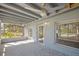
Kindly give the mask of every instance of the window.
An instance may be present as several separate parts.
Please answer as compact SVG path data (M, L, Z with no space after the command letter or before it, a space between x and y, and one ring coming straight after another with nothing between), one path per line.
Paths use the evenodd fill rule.
M39 38L43 38L43 26L39 26Z
M78 41L79 29L79 23L72 23L68 24L65 24L59 25L58 32L58 37L62 39L60 40L66 40L77 41L78 43L79 39Z
M32 38L32 29L30 28L28 32L30 33L28 33L30 38L31 36Z
M77 41L76 38L77 32L77 28L76 24L72 23L73 24L69 24L69 29L68 38L73 41L73 40L76 41Z
M38 29L38 38L40 39L38 39L40 43L43 43L44 37L44 26L39 26Z
M60 27L60 35L61 39L64 39L62 38L67 39L68 35L68 25L66 24L62 25Z
M76 23L71 23L58 25L58 31L57 36L58 42L62 43L66 45L78 47L79 48L78 44L79 46L79 22L74 22Z
M4 38L16 38L20 37L24 35L24 26L20 25L13 24L3 23L2 30L1 38L3 39Z

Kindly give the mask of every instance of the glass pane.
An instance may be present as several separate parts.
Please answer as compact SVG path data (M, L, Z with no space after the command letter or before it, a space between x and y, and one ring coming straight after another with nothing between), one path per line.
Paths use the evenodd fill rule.
M29 29L29 36L32 37L32 29Z
M77 39L79 42L79 23L78 21L76 28L77 26Z
M43 26L40 26L39 29L39 38L43 38Z
M74 40L75 39L76 41L76 37L77 31L76 24L74 23L70 24L69 25L69 31L68 36L69 40Z
M19 25L11 24L4 24L4 31L1 35L2 40L4 38L15 38L23 36L24 32L24 27Z
M60 30L61 34L60 35L61 39L66 39L64 40L68 39L68 29L69 31L68 26L69 25L65 24L60 26Z
M58 39L70 41L78 42L79 40L79 22L76 22L74 23L62 24L58 26Z

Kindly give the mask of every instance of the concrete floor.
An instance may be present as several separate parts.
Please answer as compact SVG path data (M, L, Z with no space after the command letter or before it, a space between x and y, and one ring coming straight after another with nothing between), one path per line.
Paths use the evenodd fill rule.
M5 56L61 56L65 55L61 53L54 50L51 50L47 48L44 47L46 46L41 45L43 44L31 42L27 43L23 42L21 43L17 42L13 42L13 43L4 44L3 53L2 55ZM26 42L27 42L27 41L26 40Z

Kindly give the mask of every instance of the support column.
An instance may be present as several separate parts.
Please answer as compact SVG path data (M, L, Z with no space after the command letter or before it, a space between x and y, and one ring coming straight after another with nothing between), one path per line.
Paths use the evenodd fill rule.
M1 43L1 19L0 21L0 45Z
M56 31L55 26L53 22L51 22L46 25L45 26L45 35L44 33L45 36L44 43L47 47L51 47L52 45L56 43L56 36L55 29Z
M24 27L24 38L26 38L27 40L28 36L28 28L26 24Z
M33 33L32 31L32 35L34 42L37 42L38 41L38 37L37 28L36 24L33 24L32 29Z

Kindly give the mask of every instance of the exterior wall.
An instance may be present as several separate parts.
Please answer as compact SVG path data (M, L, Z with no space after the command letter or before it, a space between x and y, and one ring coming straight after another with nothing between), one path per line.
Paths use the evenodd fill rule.
M44 35L44 39L45 37L44 41L44 45L49 48L54 49L63 53L67 55L79 55L79 49L77 48L72 47L60 44L56 43L56 27L57 23L61 24L66 23L75 22L79 21L79 8L72 10L58 15L49 17L48 19L43 20L30 23L28 24L31 24L32 27L33 23L36 23L37 28L39 26L37 25L44 24L46 22L49 24L45 25L45 29L44 32L45 30ZM33 35L37 35L36 32L33 32ZM35 29L34 31L36 31ZM37 36L36 38L38 38ZM33 26L33 28L34 28L34 27Z

